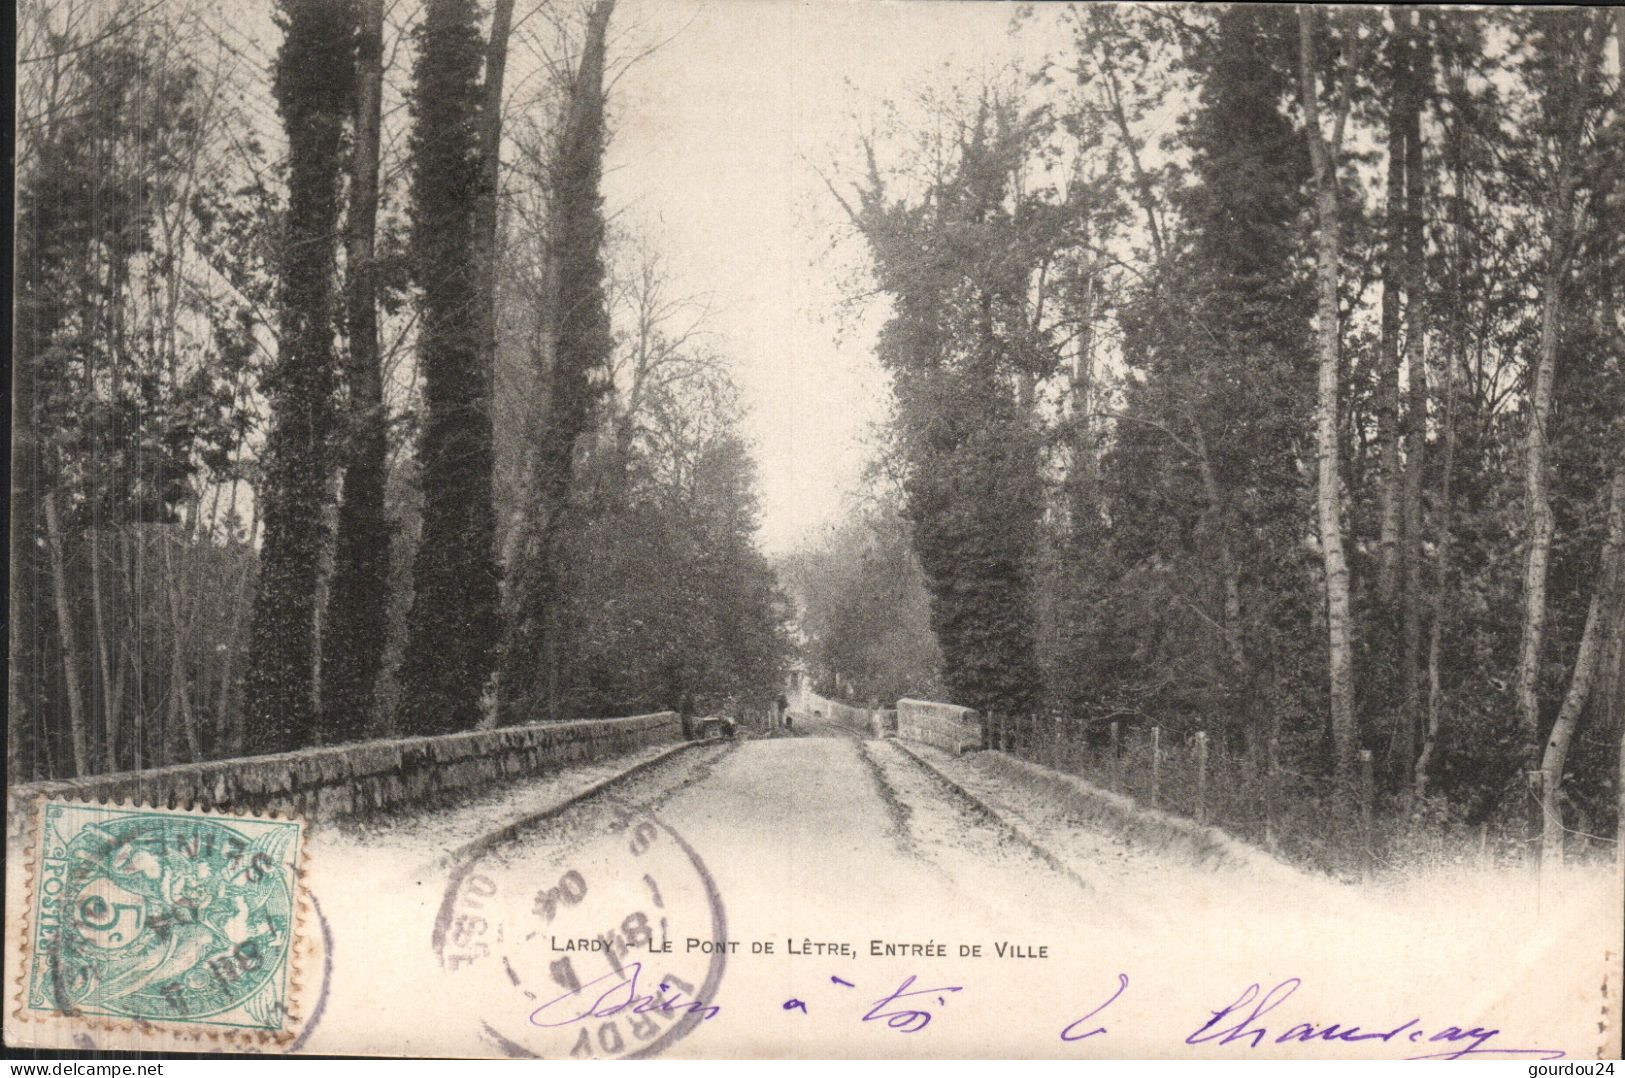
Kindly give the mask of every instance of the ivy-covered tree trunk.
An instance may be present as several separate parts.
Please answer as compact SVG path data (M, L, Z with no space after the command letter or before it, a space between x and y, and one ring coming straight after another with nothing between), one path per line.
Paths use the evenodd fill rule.
M323 738L330 742L352 740L370 733L377 704L375 691L387 635L388 576L392 527L385 504L388 447L387 418L383 396L377 305L377 273L374 256L379 190L379 141L381 113L383 0L359 0L354 125L350 170L349 214L346 229L346 313L349 342L347 377L349 403L342 492L339 511L335 573L330 592L322 665Z
M911 474L906 485L914 548L928 582L931 624L942 651L944 680L954 700L984 711L1029 715L1042 696L1035 637L1035 583L1042 507L1036 442L1025 427L1023 410L1009 389L984 385L984 392L961 398L960 408L981 412L931 451L910 462Z
M514 722L544 714L556 718L564 547L561 541L578 438L588 429L597 392L591 374L605 366L613 348L604 282L604 225L600 190L604 145L604 68L606 36L614 0L598 0L591 11L580 63L569 88L569 98L552 168L550 307L555 314L550 366L541 373L546 405L529 475L531 484L514 597L515 618L504 661L504 712Z
M480 266L475 224L484 175L476 141L481 99L479 77L484 51L473 0L429 0L418 33L419 50L412 101L415 123L412 139L412 258L422 296L419 349L425 411L419 461L424 503L422 531L414 568L414 599L409 619L398 724L404 734L432 734L474 727L482 715L481 695L491 671L499 626L492 495L493 448L489 400L491 376L480 341Z
M276 68L275 90L289 142L288 203L282 249L279 354L265 388L273 413L263 457L264 536L255 603L246 698L250 713L247 748L254 752L276 752L307 745L315 739L316 600L325 534L323 515L329 478L336 375L333 341L340 151L351 99L354 29L348 6L326 0L283 0L285 38Z

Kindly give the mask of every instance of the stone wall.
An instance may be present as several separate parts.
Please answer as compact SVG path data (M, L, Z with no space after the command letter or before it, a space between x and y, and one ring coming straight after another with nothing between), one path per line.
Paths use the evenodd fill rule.
M37 797L242 811L297 813L309 819L328 819L407 804L613 756L656 743L679 743L684 737L677 713L664 712L627 718L544 723L435 736L368 741L292 752L16 786L8 789L8 809L16 820Z
M973 709L947 704L902 698L897 704L896 732L898 737L936 747L956 754L982 748L982 736L979 713Z

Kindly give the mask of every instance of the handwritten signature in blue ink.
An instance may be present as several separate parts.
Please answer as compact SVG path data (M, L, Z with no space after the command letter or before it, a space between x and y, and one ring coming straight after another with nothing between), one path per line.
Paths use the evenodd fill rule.
M1107 1029L1104 1025L1091 1029L1080 1028L1102 1012L1120 997L1129 985L1129 977L1121 972L1118 976L1119 983L1115 992L1101 1004L1071 1023L1062 1030L1060 1036L1063 1041L1074 1042L1105 1033Z
M924 1029L934 1017L930 1011L920 1007L917 997L935 997L938 1006L946 1006L947 994L961 992L963 986L951 986L911 989L917 979L915 975L909 975L895 991L876 1002L864 1016L862 1021L867 1022L884 1020L888 1028L904 1033L914 1033ZM915 1001L890 1010L881 1009L902 1000Z
M721 1008L696 999L680 1002L681 991L672 996L670 984L660 983L656 994L639 995L638 981L642 963L632 961L621 971L609 973L537 1007L529 1017L534 1026L553 1028L592 1018L608 1018L622 1013L639 1014L654 1012L666 1014L698 1012L702 1020L714 1018ZM580 1009L580 1001L592 997L591 988L599 992L588 1007Z
M1442 1050L1406 1057L1412 1060L1511 1057L1562 1058L1566 1053L1556 1049L1490 1047L1489 1043L1502 1032L1495 1028L1447 1026L1429 1035L1420 1018L1411 1018L1388 1029L1366 1031L1357 1024L1298 1022L1272 1038L1275 1044L1318 1041L1348 1043L1375 1041L1413 1045L1449 1045ZM1273 1031L1259 1021L1294 994L1303 983L1296 977L1286 979L1264 993L1257 982L1249 986L1235 1001L1213 1012L1207 1022L1184 1039L1191 1045L1214 1043L1225 1045L1240 1041L1255 1050Z

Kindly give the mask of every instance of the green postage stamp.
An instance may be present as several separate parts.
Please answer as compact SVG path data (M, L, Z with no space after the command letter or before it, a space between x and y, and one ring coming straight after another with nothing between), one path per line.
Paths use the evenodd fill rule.
M97 1018L142 1027L277 1040L290 1035L298 1016L290 1001L300 900L299 873L305 835L298 820L97 805L53 800L39 805L29 892L28 948L22 1004L23 1018Z

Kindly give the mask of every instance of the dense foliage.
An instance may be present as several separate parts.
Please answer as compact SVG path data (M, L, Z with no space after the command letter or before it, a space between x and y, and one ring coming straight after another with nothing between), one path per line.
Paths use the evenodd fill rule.
M1034 589L1043 501L1039 478L1039 437L1030 406L1033 384L1053 369L1055 356L1047 328L1028 314L1029 268L1050 255L1068 239L1068 207L1054 207L1039 191L1023 191L1018 182L1020 163L1044 133L1039 120L1023 115L1009 99L987 95L978 103L973 121L940 136L948 163L929 178L917 199L893 197L878 172L871 171L853 219L873 251L876 276L893 301L894 315L882 331L877 354L895 378L900 449L906 461L906 512L931 599L931 624L944 654L944 680L955 698L978 709L1029 710L1038 700Z
M1625 453L1625 339L1618 303L1622 110L1618 21L1597 11L1309 11L1253 6L1162 9L1092 5L1068 11L1073 47L1039 72L910 103L938 132L871 139L837 191L867 249L871 281L893 308L878 351L896 386L895 458L950 696L962 704L1019 710L1068 735L1100 743L1106 723L1156 725L1174 741L1204 729L1262 773L1323 776L1319 790L1343 794L1369 751L1386 806L1420 820L1499 823L1525 835L1537 794L1548 833L1608 834L1616 815L1625 693L1625 550L1618 491ZM851 679L887 663L891 646L821 617L813 646ZM921 656L912 683L928 686L936 673Z
M637 236L611 243L600 201L611 3L583 3L516 36L523 91L498 93L509 27L471 0L435 0L419 5L288 0L260 31L199 0L123 9L89 0L20 8L17 309L8 755L14 780L149 767L364 737L464 729L496 719L574 718L664 707L764 707L777 692L787 655L784 600L756 546L754 481L723 361L703 348L682 304L651 299L665 285ZM510 581L545 580L550 659L543 677L522 649L508 655L515 707L491 706L508 614L540 607L500 593L502 564ZM522 548L540 496L535 448L550 461L544 497L561 506L543 549Z
M233 115L217 96L217 75L186 52L188 23L179 18L174 26L134 26L125 34L73 44L27 23L19 47L33 60L19 86L10 589L9 774L21 778L139 767L240 746L241 721L209 721L236 706L241 670L236 647L216 648L241 633L253 566L238 498L208 495L207 481L246 473L244 445L257 420L239 407L263 374L257 326L274 293L276 198L265 187L227 171L216 139ZM237 148L251 162L261 151L250 141Z
M778 571L797 604L797 626L804 639L803 649L815 689L828 696L889 703L907 695L934 699L946 693L939 680L942 658L930 625L929 596L911 544L909 524L886 498L877 498L857 508L829 534L784 558Z

